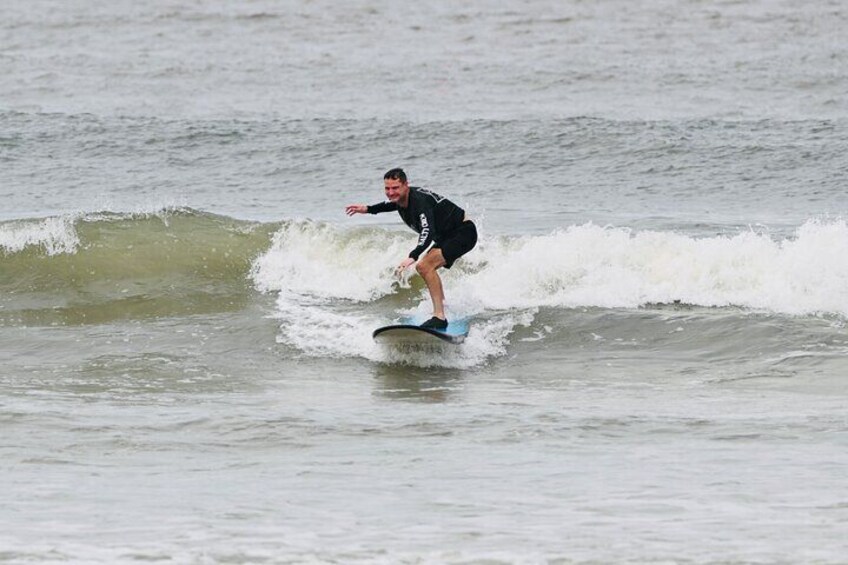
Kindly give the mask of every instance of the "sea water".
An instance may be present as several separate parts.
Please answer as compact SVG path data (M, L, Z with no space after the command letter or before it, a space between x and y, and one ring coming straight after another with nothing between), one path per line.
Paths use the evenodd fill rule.
M523 2L252 1L58 2L5 2L0 34L0 561L84 563L845 563L848 518L846 380L848 372L848 43L848 13L842 3L777 1ZM391 275L417 239L394 214L345 217L344 205L382 201L382 172L394 166L465 208L480 230L479 246L443 274L449 317L472 320L467 342L436 354L382 349L370 337L375 327L431 311L426 288L417 274Z

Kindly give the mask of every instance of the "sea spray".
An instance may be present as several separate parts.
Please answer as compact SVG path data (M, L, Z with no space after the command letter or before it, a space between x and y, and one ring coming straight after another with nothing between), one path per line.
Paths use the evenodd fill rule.
M24 220L17 220L0 223L0 253L7 255L18 253L26 249L34 248L45 253L50 256L66 253L73 253L79 245L80 241L74 225L76 217L71 215L65 215L40 219Z

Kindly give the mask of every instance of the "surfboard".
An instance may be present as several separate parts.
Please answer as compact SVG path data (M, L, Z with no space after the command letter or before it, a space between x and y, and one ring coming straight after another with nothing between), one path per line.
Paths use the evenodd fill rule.
M402 320L401 323L385 326L375 329L372 336L377 343L385 345L421 345L446 343L456 345L462 344L469 332L469 321L463 320L449 321L448 327L444 330L438 330L430 328L423 328L409 320Z

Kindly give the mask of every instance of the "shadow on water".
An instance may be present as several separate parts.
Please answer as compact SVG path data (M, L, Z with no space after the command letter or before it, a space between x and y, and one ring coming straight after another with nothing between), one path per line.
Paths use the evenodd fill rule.
M432 367L428 368L400 365L377 365L375 369L375 395L387 399L419 402L438 403L447 401L459 394L463 389L464 372L456 369L449 369Z

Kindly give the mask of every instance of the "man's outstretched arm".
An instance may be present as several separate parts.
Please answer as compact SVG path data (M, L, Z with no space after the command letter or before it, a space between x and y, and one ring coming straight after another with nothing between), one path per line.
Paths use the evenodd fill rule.
M361 204L353 204L346 206L345 213L349 216L357 214L364 214L366 213L375 214L383 212L395 211L398 209L396 204L392 202L382 202L377 204L368 206Z

